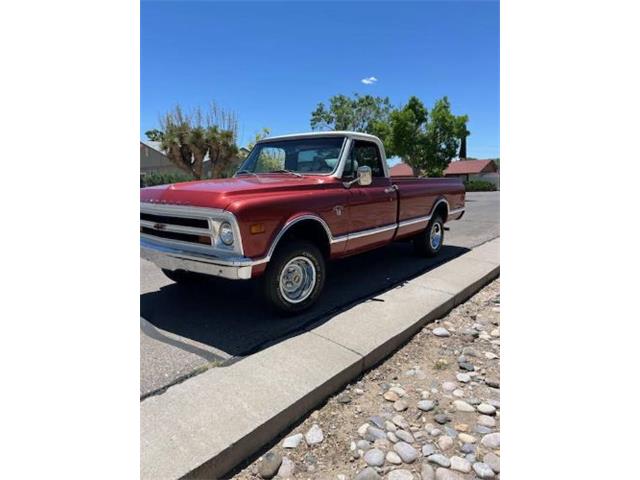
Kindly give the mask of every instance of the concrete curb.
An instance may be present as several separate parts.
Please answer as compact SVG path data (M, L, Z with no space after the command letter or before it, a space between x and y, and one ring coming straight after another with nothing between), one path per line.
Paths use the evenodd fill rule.
M443 265L336 316L320 326L281 342L227 367L213 369L168 389L165 393L148 398L141 403L141 479L220 478L346 384L385 358L413 336L427 323L443 316L456 306L466 300L499 275L499 237Z

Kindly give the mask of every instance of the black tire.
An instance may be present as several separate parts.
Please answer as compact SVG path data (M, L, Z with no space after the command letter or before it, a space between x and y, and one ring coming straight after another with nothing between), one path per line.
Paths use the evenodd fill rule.
M188 284L200 282L202 281L204 276L197 273L187 271L183 270L179 270L171 271L173 270L162 269L162 272L170 279L175 282L179 284Z
M311 242L293 240L279 246L268 265L264 275L264 296L271 306L280 313L290 315L304 311L313 305L320 295L324 285L326 272L324 257L319 249ZM285 292L286 285L280 286L280 278L285 267L296 259L298 260L289 266L292 280L289 284L292 289L295 285L293 281L301 280L301 286L299 299L290 300L287 295L294 297L295 291Z
M444 242L444 221L440 215L432 217L425 230L418 235L413 241L415 250L420 256L433 257L437 256L441 249ZM440 233L439 241L436 246L432 245L431 238L431 233L434 228L439 229L439 235Z

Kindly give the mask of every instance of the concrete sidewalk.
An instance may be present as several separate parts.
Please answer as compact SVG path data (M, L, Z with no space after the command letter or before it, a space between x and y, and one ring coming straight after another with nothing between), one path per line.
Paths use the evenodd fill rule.
M141 477L147 479L172 479L184 477L219 478L274 439L278 434L336 391L384 358L405 342L426 323L441 317L499 275L499 237L441 266L334 317L320 326L272 346L228 367L213 369L168 389L165 393L148 398L141 403Z

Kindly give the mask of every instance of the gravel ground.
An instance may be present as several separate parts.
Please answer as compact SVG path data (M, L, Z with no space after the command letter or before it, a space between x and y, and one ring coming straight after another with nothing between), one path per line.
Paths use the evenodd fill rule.
M236 479L274 478L361 480L385 478L391 480L499 478L499 444L500 406L499 402L500 304L498 279L442 319L427 326L408 343L383 363L333 397L289 432L269 451L235 475Z

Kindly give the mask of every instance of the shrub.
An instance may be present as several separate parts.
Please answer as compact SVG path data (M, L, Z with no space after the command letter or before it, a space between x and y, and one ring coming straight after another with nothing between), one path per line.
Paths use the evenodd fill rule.
M140 186L141 188L153 186L190 181L194 180L193 176L187 173L154 172L150 172L140 176Z
M493 191L497 191L496 185L491 182L483 180L471 180L463 182L467 192L474 192Z

